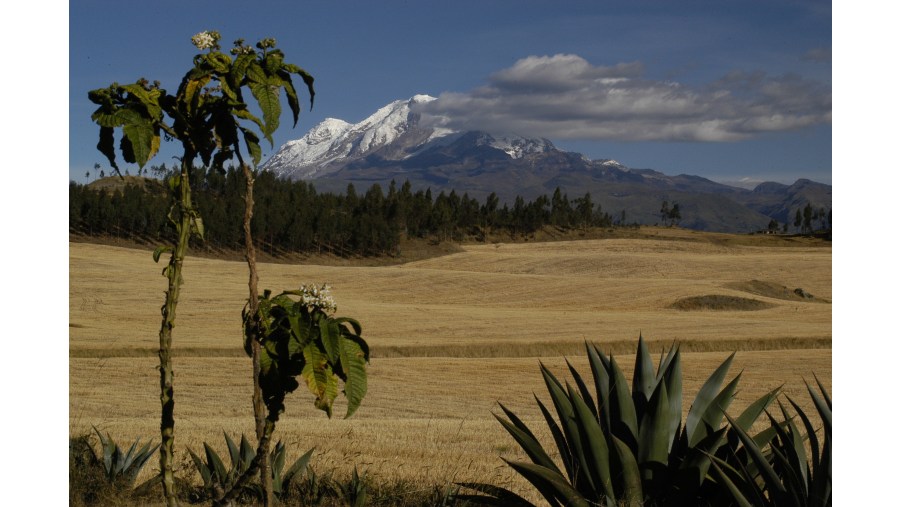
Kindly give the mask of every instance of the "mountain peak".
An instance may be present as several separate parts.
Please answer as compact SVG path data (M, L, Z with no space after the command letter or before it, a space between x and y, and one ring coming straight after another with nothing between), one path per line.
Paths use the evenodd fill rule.
M431 148L451 143L460 138L461 133L446 128L419 126L419 115L411 110L414 106L437 100L427 94L417 94L410 98L392 101L358 123L352 124L340 119L328 118L317 125L299 139L287 142L268 160L262 165L263 169L272 171L281 176L297 179L315 179L332 174L351 162L375 155L386 160L402 160ZM532 139L514 135L493 135L480 132L476 145L489 147L502 151L511 158L518 159L530 154L556 150L548 139Z

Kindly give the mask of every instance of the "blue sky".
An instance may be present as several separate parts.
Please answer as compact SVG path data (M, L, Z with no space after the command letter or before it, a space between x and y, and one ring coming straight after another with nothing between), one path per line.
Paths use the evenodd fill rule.
M159 0L151 8L139 2L82 1L69 4L69 178L81 182L97 162L108 170L108 162L95 148L98 130L89 117L95 106L87 100L87 90L145 77L174 92L196 51L189 38L201 30L220 30L226 49L232 39L274 37L289 59L316 76L315 109L303 113L295 130L284 122L275 136L275 147L263 149L270 156L283 142L298 138L326 116L357 122L391 101L423 92L440 98L433 106L463 127L484 126L550 138L557 146L596 158L613 158L630 167L656 169L668 174L696 174L720 181L792 181L802 177L831 184L832 161L831 92L831 3L814 1L672 1L587 2L458 0L454 2L408 1L351 2L345 1L236 2L231 0L178 2ZM177 151L173 142L151 164L170 162Z

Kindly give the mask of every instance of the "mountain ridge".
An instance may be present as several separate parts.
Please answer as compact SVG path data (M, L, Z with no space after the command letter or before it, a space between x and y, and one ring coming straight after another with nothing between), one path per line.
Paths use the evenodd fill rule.
M592 160L582 154L560 150L549 140L474 130L460 132L422 123L417 108L436 99L427 95L416 95L409 99L393 101L358 123L329 118L314 127L301 138L284 144L261 168L281 177L311 181L321 191L342 192L351 183L359 187L409 182L414 189L430 188L434 193L452 191L482 200L492 193L503 203L511 203L519 196L529 199L552 194L557 188L574 199L587 193L608 212L628 223L652 224L660 222L659 212L662 201L678 202L682 213L681 225L688 228L722 232L749 232L766 228L773 218L781 224L792 222L794 213L808 203L817 209L831 209L831 186L803 179L789 185L772 182L761 183L752 190L718 183L700 176L685 174L670 176L656 170L631 168L611 159Z

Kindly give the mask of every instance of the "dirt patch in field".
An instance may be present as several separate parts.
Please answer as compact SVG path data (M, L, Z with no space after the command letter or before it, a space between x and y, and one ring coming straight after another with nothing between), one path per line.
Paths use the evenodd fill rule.
M799 287L792 288L772 282L757 280L750 280L750 281L727 283L725 287L762 296L790 301L800 301L824 303L831 303L827 299L819 298Z
M775 307L776 305L748 298L724 295L704 295L684 298L678 300L669 307L671 308L684 311L712 310L715 311L753 311L766 309Z

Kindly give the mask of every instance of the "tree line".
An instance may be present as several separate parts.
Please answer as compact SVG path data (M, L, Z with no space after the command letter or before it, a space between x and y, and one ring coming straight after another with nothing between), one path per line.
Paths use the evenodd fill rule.
M571 200L558 187L550 198L543 194L530 202L518 196L511 205L501 203L495 192L482 201L454 191L434 194L430 189L413 191L408 180L399 186L393 180L386 189L376 183L364 192L358 192L351 183L343 194L317 192L312 183L278 178L272 172L262 171L256 175L254 195L256 202L251 232L259 242L258 247L271 254L284 252L331 253L342 256L397 254L401 238L422 238L442 241L472 238L483 240L488 236L504 234L514 237L525 237L548 225L567 230L614 226L613 220L589 194ZM106 235L138 240L165 241L174 239L174 231L168 224L167 216L173 204L167 192L154 190L154 184L140 185L128 184L117 190L97 189L70 181L69 196L70 232L88 235ZM195 168L191 178L197 183L192 197L204 221L206 242L210 246L229 249L243 248L242 232L244 175L233 167L223 172ZM166 183L169 171L163 164L150 169Z

